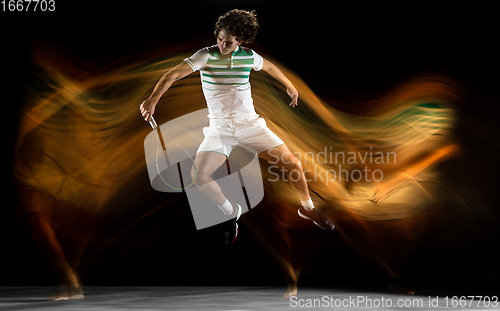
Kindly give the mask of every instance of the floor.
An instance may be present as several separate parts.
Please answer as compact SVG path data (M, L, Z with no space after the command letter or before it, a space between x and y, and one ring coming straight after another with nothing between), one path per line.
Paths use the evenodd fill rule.
M219 311L226 310L293 310L297 309L306 310L367 310L371 309L384 310L472 310L477 309L500 310L499 304L493 296L472 299L458 299L461 297L443 296L410 296L394 294L390 292L371 292L351 290L300 288L297 296L289 298L283 298L284 288L272 287L111 287L89 286L85 289L85 299L80 300L51 302L42 299L56 288L50 287L0 287L0 310L215 310Z

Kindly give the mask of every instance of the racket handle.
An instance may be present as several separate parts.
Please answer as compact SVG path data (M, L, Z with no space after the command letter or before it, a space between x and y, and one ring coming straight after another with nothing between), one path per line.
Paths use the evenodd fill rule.
M157 124L154 118L153 117L152 115L149 121L149 123L153 129L153 130L157 128Z

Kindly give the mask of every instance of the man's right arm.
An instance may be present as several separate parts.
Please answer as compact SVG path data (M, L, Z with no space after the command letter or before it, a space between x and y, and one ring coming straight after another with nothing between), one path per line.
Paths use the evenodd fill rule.
M149 121L151 117L154 113L156 105L162 96L171 86L174 82L183 78L193 72L193 69L184 61L167 72L163 75L156 85L150 97L141 103L140 110L143 117L145 121Z

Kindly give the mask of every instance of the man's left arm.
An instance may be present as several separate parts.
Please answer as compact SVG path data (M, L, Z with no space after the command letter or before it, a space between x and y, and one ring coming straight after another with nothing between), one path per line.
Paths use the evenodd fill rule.
M294 107L298 104L298 92L296 89L287 77L283 74L279 68L270 62L265 59L263 59L263 63L262 70L266 72L274 78L276 79L283 84L286 88L287 93L290 97L292 100L289 106Z

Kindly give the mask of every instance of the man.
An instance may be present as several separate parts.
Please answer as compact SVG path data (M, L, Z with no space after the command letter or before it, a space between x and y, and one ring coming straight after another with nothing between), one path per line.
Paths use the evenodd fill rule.
M238 234L237 220L241 214L241 205L229 202L222 192L219 186L211 176L225 161L236 145L248 145L257 151L258 156L268 161L279 159L278 165L288 173L295 171L299 173L300 179L289 178L291 185L297 193L301 202L298 212L299 216L312 221L319 227L326 230L333 230L335 226L312 202L300 161L293 155L283 141L266 126L265 120L256 114L253 103L249 78L251 70L263 70L283 84L292 101L289 106L294 107L298 104L298 92L292 84L276 66L264 59L254 51L240 45L253 42L259 26L253 12L235 9L219 17L214 33L217 40L217 44L200 50L163 75L155 87L150 97L140 105L140 111L145 120L149 121L161 96L167 91L174 82L196 71L200 70L203 90L209 111L210 126L204 129L205 138L198 150L195 161L196 173L195 184L208 198L216 203L225 214L234 218L226 225L226 243L230 244L234 242Z

